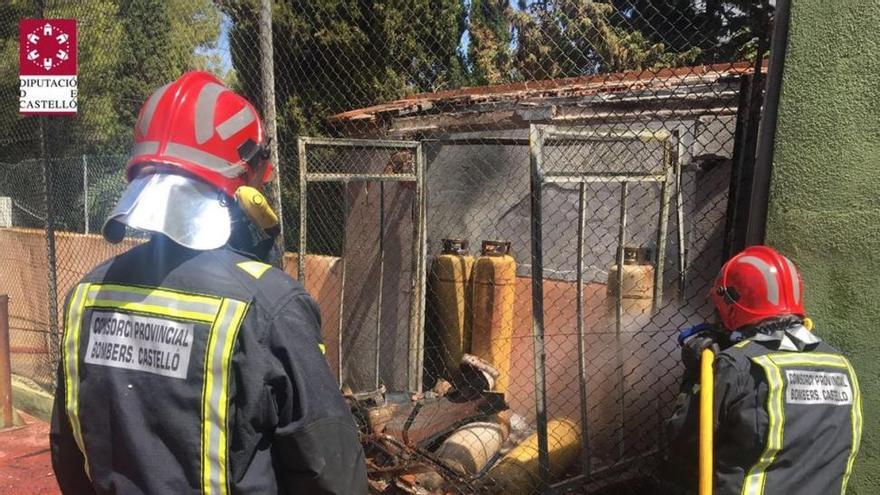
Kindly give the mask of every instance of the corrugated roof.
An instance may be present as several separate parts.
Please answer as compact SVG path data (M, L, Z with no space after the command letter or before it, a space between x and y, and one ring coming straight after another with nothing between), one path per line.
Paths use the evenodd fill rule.
M741 62L650 70L633 71L557 79L462 88L454 90L415 94L398 100L336 114L328 118L328 122L341 125L375 121L379 117L409 116L415 114L447 112L486 104L509 103L515 102L534 105L561 99L569 100L599 95L621 95L657 93L693 85L703 86L753 72L753 65L748 62Z

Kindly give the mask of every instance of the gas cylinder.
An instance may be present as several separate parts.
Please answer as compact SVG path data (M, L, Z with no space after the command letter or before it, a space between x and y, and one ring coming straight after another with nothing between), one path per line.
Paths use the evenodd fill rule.
M495 415L495 421L473 422L460 427L451 434L439 447L434 453L435 458L441 461L448 467L465 478L470 478L482 470L499 452L509 434L510 425ZM429 471L416 476L417 484L433 492L442 488L445 483L442 477L435 471Z
M647 249L627 245L624 249L624 256L622 282L622 296L624 309L640 309L645 305L644 301L648 301L648 309L653 296L654 276L654 268L647 260ZM618 266L614 263L608 273L607 291L610 303L614 305L618 287Z
M452 377L458 369L463 355L470 351L471 329L471 276L475 260L468 253L468 241L461 239L443 239L442 253L434 259L431 268L431 279L432 297L439 335L440 350L447 377Z
M487 474L485 479L493 485L492 492L508 495L528 495L536 492L541 482L537 433L534 433L504 456ZM559 478L577 459L580 452L580 429L576 423L568 419L552 419L547 423L550 475L550 479Z
M471 353L489 362L498 371L499 376L495 384L495 390L503 393L507 391L510 374L512 343L516 272L516 262L510 254L511 243L503 241L483 241L480 258L476 261L473 272L473 313Z

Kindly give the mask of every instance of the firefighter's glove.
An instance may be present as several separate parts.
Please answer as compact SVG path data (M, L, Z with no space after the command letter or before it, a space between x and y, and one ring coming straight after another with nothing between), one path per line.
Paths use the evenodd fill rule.
M681 346L681 358L687 373L699 373L700 364L700 360L703 350L709 348L716 354L720 353L723 348L727 347L728 343L728 337L725 331L718 326L704 323L685 330L680 333L678 341Z

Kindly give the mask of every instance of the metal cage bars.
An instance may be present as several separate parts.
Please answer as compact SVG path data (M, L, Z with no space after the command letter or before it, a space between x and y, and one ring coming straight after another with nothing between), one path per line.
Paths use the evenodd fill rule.
M305 284L305 258L307 250L308 206L307 201L307 190L309 182L334 182L346 184L353 181L374 181L380 183L381 196L378 222L379 226L380 284L384 265L385 214L384 209L384 182L414 183L415 187L412 251L412 267L414 275L411 300L408 337L407 382L411 391L421 391L423 378L425 305L427 266L425 163L422 143L413 141L298 137L297 144L298 149L300 205L299 245L297 263L298 279ZM352 173L348 172L326 173L309 171L307 148L311 146L357 148L377 150L411 150L414 156L412 173ZM343 243L340 296L339 301L338 369L340 386L344 375L343 345L346 268L346 255ZM374 360L376 383L378 389L382 325L381 313L383 292L380 285L377 304L379 309L376 330L376 346Z
M619 183L621 187L619 210L615 318L619 370L623 373L620 339L621 335L624 249L628 211L627 200L629 183L660 183L660 193L656 240L657 244L652 305L652 314L656 312L662 303L663 285L670 197L669 182L673 181L676 188L676 208L678 243L679 285L684 286L683 208L682 204L680 155L682 149L678 131L607 132L585 131L548 125L532 124L529 133L530 160L532 293L536 415L542 491L549 492L592 481L593 476L602 474L591 470L587 401L588 392L585 356L584 297L584 249L586 222L586 186L591 183ZM578 185L577 296L578 377L579 385L579 405L581 425L581 474L553 485L550 481L550 468L546 387L546 359L544 325L543 278L543 227L542 186L549 183ZM544 170L544 148L547 143L562 139L576 142L617 141L636 140L644 142L657 141L662 145L662 170L645 173L583 173L567 171L548 173ZM604 471L625 464L624 425L619 428L620 460L612 466L598 471ZM619 412L620 422L625 418L624 410ZM621 397L620 408L625 406ZM677 147L670 146L673 139Z

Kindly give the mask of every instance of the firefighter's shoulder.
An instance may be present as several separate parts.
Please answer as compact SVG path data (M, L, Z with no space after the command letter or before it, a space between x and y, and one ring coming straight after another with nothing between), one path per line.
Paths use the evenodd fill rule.
M249 293L253 294L255 300L271 308L294 296L305 294L306 292L302 285L283 270L268 264L255 260L230 249L221 249L215 253L222 258L221 266L244 286Z

